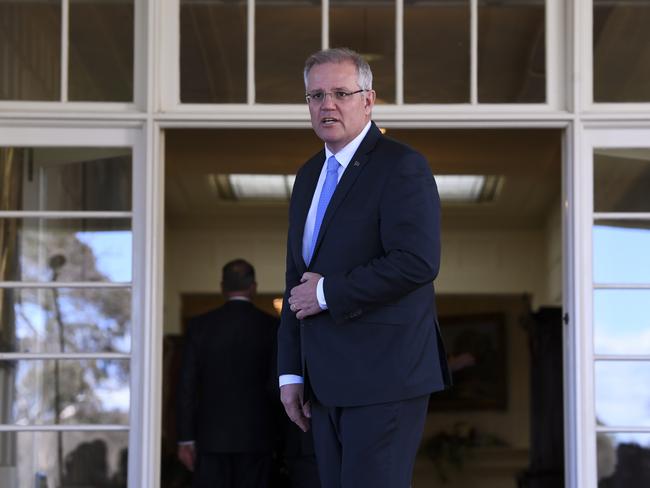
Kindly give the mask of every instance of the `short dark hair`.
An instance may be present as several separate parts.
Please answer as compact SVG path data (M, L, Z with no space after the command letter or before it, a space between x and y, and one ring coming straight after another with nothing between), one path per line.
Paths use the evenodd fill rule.
M222 287L224 292L231 292L248 290L255 281L255 271L253 266L245 260L240 258L231 261L225 264L222 270Z

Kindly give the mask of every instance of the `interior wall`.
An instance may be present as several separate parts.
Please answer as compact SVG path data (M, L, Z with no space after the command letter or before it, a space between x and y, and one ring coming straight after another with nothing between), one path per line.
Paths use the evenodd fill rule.
M186 221L170 222L166 229L165 270L165 333L178 333L180 329L180 294L192 292L218 292L221 268L228 260L242 257L252 262L256 268L259 292L281 295L283 291L286 247L286 223L282 218L273 219L266 216L258 218L248 217L245 225L220 221L203 221L199 229ZM528 294L532 296L534 305L545 303L548 292L547 246L554 245L555 240L546 238L542 229L518 230L463 230L442 228L442 259L440 275L435 282L438 294Z

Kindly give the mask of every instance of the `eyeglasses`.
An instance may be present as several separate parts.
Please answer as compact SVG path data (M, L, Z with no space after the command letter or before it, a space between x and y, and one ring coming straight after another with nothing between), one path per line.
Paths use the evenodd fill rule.
M310 93L306 93L305 97L307 102L316 105L323 103L327 95L331 95L333 100L339 102L344 102L350 98L353 95L363 92L370 91L366 89L360 89L356 91L350 92L341 90L337 90L330 92L317 91Z

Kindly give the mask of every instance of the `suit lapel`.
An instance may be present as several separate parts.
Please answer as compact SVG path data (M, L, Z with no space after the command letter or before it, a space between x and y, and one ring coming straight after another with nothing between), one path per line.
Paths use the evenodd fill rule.
M302 245L305 223L320 174L325 156L324 150L322 150L317 154L304 165L305 177L304 175L305 184L298 188L293 188L300 193L295 194L296 204L295 215L290 238L294 261L296 263L302 264L302 269L299 270L301 275L307 267L302 255Z
M381 133L373 121L371 127L347 167L330 201L322 222L312 258L312 263L318 251L321 243L329 225L338 208L341 204L361 173L369 158L369 153L374 148L380 137Z

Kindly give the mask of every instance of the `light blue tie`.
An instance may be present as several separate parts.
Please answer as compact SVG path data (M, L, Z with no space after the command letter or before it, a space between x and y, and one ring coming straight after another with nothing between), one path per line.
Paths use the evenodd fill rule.
M316 216L307 263L310 262L314 252L320 229L326 210L337 185L338 181L338 169L340 164L336 159L334 154L327 159L327 171L325 181L323 185L318 203Z

